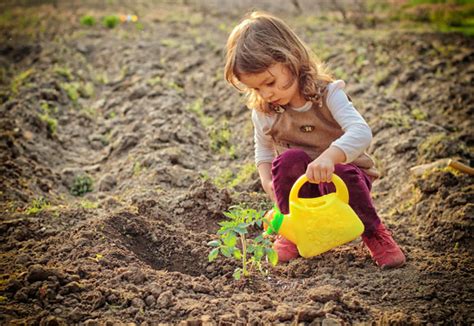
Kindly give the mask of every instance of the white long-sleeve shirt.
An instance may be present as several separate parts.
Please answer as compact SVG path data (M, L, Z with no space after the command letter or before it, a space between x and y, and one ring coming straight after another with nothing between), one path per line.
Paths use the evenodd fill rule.
M334 141L330 146L336 146L344 152L346 157L345 163L350 163L365 151L369 146L372 139L372 133L370 128L358 111L354 107L343 90L345 86L345 82L341 80L336 80L328 85L328 94L326 98L327 106L336 121L341 127L344 132L342 136ZM255 155L255 161L257 166L262 163L267 162L271 163L275 156L273 149L273 142L271 136L264 134L271 128L276 118L276 114L268 115L259 111L253 110L252 115L252 119L254 127ZM311 109L312 103L308 102L300 108L289 108L299 112L304 112Z

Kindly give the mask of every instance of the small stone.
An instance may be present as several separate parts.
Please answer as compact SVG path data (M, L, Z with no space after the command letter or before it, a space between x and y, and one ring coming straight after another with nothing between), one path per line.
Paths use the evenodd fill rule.
M307 306L300 308L297 313L297 320L301 322L309 322L313 321L316 317L321 317L325 316L325 312L315 308L315 307L310 306Z
M149 91L149 88L146 86L140 86L134 90L133 91L130 95L129 98L130 101L141 98L145 96L146 96Z
M145 302L147 306L153 306L156 302L156 300L154 296L153 295L149 295L145 298Z
M337 305L336 304L334 301L328 301L324 306L323 308L323 312L326 313L330 313L334 311Z
M42 281L47 280L49 276L53 276L54 274L48 269L40 265L35 264L35 265L30 266L29 271L27 278L28 281L32 283L38 281Z
M23 254L21 254L16 257L15 262L18 264L24 265L31 261L31 257L29 255Z
M341 290L330 285L324 285L313 289L308 290L308 295L312 300L317 301L324 303L330 301L330 300L337 301L339 300L341 296Z
M28 300L28 292L27 288L23 288L21 289L15 293L14 298L16 301L23 302L27 302Z
M109 191L113 189L117 184L117 181L115 177L109 174L105 174L99 181L99 191Z
M81 320L83 316L83 313L81 312L81 308L77 307L73 309L69 315L69 319L74 322L77 322Z
M165 308L171 306L173 299L173 295L171 291L168 291L161 293L157 301L157 303L160 307Z
M219 320L222 322L223 321L230 322L235 321L236 317L234 314L230 313L228 314L221 315Z
M208 286L203 284L198 283L194 283L192 286L193 290L196 292L204 293L207 294L211 292L212 291L211 287Z
M82 285L77 282L74 281L69 283L64 286L64 293L62 292L61 294L76 293L82 291L83 288Z
M135 297L137 298L133 298L131 302L131 306L134 307L141 308L145 307L145 303L141 298Z
M247 318L249 313L248 308L245 304L239 304L236 308L235 310L236 314L239 318Z
M330 318L324 318L322 322L322 326L338 326L342 325L342 323L336 319Z
M98 321L94 319L95 320L89 319L85 321L84 324L86 326L98 326L100 325Z

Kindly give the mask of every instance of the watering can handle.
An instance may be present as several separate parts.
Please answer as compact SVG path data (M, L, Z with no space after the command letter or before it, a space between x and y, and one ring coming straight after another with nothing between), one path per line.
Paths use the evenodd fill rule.
M333 173L332 176L332 182L334 183L336 190L336 196L340 198L344 203L349 203L349 195L347 187L344 182L340 177ZM289 200L294 202L298 201L298 196L300 188L307 182L309 181L305 174L301 175L294 184L290 192Z

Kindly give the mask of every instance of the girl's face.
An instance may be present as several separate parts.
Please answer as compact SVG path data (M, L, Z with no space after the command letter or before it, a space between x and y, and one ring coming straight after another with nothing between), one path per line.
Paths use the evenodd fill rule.
M299 91L297 79L293 77L290 70L286 66L281 63L276 63L263 72L254 74L242 74L240 77L240 81L248 87L254 89L266 102L281 106L288 105L292 107L300 107L304 105L306 101Z

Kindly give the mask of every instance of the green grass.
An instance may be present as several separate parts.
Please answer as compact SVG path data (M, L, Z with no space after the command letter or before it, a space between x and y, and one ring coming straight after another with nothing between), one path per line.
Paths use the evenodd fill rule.
M104 26L110 29L112 29L116 27L120 22L120 18L114 15L111 15L109 16L104 17L102 22Z
M34 199L25 211L27 215L34 215L39 213L46 209L50 208L50 204L47 199L43 197L39 197Z
M438 30L442 32L459 32L469 36L474 36L474 2L471 0L416 0L410 0L409 2L401 7L399 12L395 16L401 20L409 20L428 23L435 27Z
M87 175L79 175L81 176L76 176L73 182L73 184L70 190L71 194L75 196L82 196L86 193L93 191L93 181L91 177Z
M93 26L97 23L96 22L95 18L89 15L84 15L86 16L81 17L80 22L82 25L87 26Z
M11 84L11 90L14 95L16 95L19 93L19 89L24 85L25 85L25 81L36 71L32 68L24 71L15 76Z
M64 89L68 96L71 101L75 104L78 102L79 96L79 92L80 84L76 82L71 82L73 83L62 83L61 86Z

